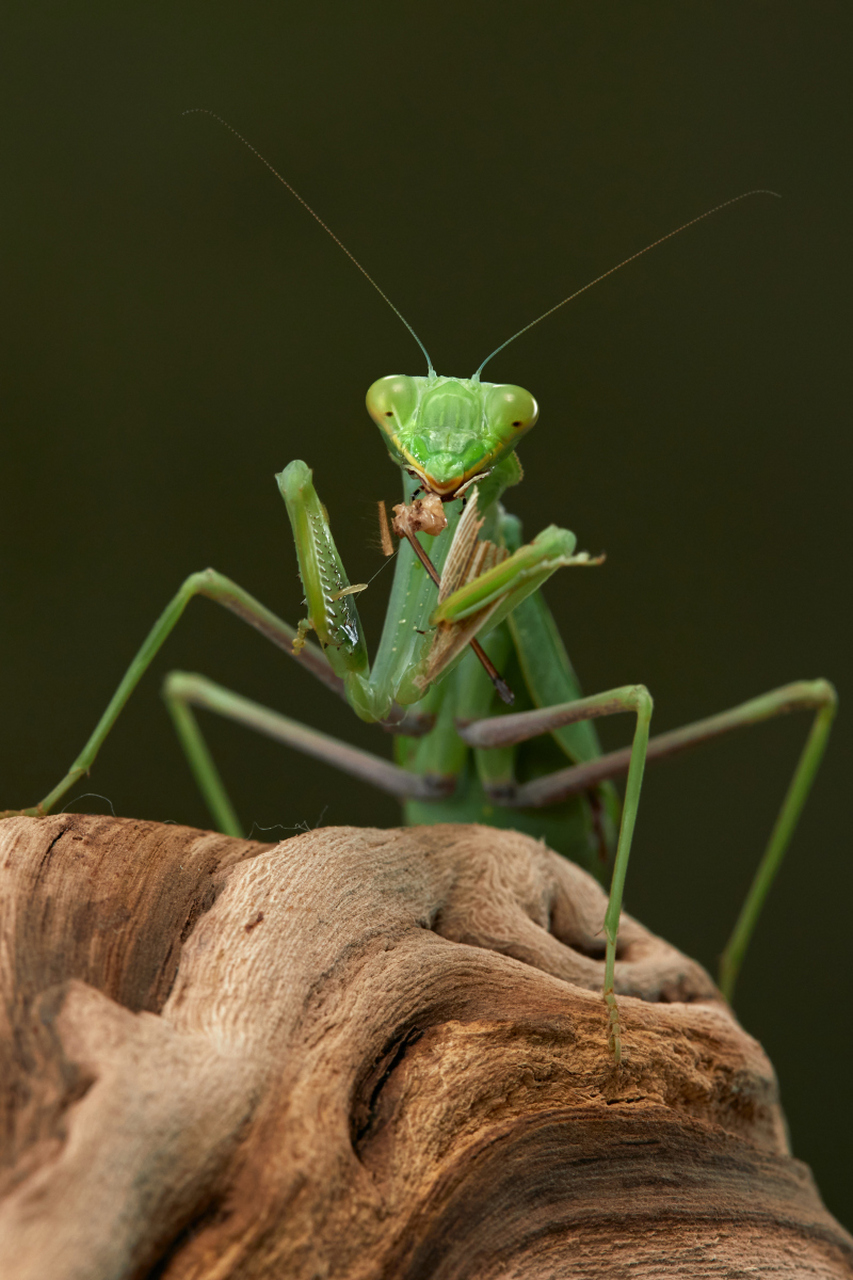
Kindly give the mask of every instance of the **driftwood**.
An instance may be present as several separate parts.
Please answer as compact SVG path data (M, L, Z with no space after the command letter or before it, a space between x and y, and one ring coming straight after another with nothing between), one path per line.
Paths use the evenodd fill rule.
M588 876L527 837L479 827L452 826L397 830L321 829L272 847L178 827L110 818L68 815L0 822L3 929L3 1161L0 1170L0 1272L5 1280L55 1280L367 1277L477 1280L544 1277L853 1276L853 1241L823 1208L806 1167L789 1156L772 1068L757 1043L742 1031L703 969L625 916L617 974L626 1057L617 1069L606 1051L607 1019L601 998L603 894Z

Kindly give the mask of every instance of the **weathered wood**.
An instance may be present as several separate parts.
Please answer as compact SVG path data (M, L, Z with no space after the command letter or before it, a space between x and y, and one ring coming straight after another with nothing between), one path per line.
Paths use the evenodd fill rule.
M848 1277L853 1275L853 1241L822 1207L807 1168L789 1156L773 1072L759 1045L741 1030L703 969L625 916L617 975L626 1057L617 1070L606 1052L607 1019L601 999L603 894L588 876L527 837L480 827L452 826L394 830L321 829L271 847L177 827L109 818L68 815L0 822L2 883L3 1119L0 1244L3 1280L54 1280L375 1277L442 1280L692 1276Z

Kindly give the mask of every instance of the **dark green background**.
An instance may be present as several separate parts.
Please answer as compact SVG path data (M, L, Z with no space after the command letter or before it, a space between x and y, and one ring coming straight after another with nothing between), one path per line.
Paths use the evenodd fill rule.
M252 156L211 120L180 112L201 105L227 116L311 200L416 326L441 372L468 375L488 351L535 314L676 224L749 187L774 187L785 198L744 201L631 266L519 341L490 366L490 376L527 385L541 401L541 423L522 446L526 480L510 497L531 535L551 520L577 530L582 547L609 555L603 569L562 574L547 591L587 691L643 679L656 697L656 728L671 727L797 677L830 676L846 694L850 428L842 359L849 343L849 4L655 3L212 4L26 5L6 9L2 75L6 360L2 505L2 803L31 804L53 784L82 744L145 630L187 572L212 564L296 622L301 604L289 527L272 475L296 455L311 463L354 582L376 571L374 500L396 500L399 481L362 406L366 386L380 374L423 370L413 341L337 249ZM851 1048L849 780L851 716L845 707L828 758L748 959L737 1010L776 1062L797 1153L812 1164L829 1206L850 1224ZM807 729L801 719L755 730L648 774L626 900L633 913L710 966L724 941ZM196 601L99 758L90 783L119 813L207 825L157 694L168 666L200 670L304 720L385 752L389 743L231 617ZM216 723L210 735L243 817L268 839L307 823L395 823L394 803L272 745ZM359 601L374 643L390 579L386 573ZM625 741L626 721L606 727L607 743Z

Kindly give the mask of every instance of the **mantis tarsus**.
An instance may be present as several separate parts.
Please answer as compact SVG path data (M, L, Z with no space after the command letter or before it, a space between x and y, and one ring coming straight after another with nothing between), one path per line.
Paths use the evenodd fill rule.
M525 545L518 520L503 509L501 495L523 476L514 449L539 416L535 399L519 386L481 382L482 365L471 378L439 377L413 329L365 270L276 170L272 171L339 244L408 328L428 360L427 375L383 377L369 388L366 404L403 476L403 502L395 510L394 529L400 540L388 609L376 657L370 665L355 599L361 588L350 585L307 464L295 460L276 478L291 520L308 614L295 629L230 580L211 569L189 576L153 627L80 755L57 786L27 814L44 815L89 769L120 711L193 595L207 595L249 623L350 704L359 717L395 733L395 762L358 750L250 701L196 674L171 672L163 692L189 763L219 829L239 836L239 820L198 726L193 707L213 711L346 771L400 798L407 822L476 821L528 831L601 877L615 847L609 903L603 923L604 985L612 1051L618 1063L622 1052L615 979L619 917L645 762L798 708L815 710L813 724L747 898L722 957L719 985L730 999L743 954L818 767L836 706L835 691L826 680L793 683L707 719L649 739L652 697L641 683L584 697L539 587L558 569L599 563L577 549L574 534L551 525ZM602 756L592 720L626 711L636 716L632 746ZM499 350L598 280L565 298L502 344ZM611 779L628 774L621 814Z

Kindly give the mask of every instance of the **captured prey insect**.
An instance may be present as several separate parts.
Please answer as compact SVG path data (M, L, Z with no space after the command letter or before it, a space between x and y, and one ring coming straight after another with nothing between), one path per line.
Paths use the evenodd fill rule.
M502 495L523 477L515 449L539 417L535 398L519 386L483 382L480 375L492 356L567 302L651 248L716 211L710 210L666 235L559 302L498 347L470 378L439 377L412 327L355 258L276 170L259 156L338 244L408 328L427 360L427 375L381 377L367 392L367 407L403 477L403 502L395 508L393 527L399 543L389 603L376 657L370 662L355 600L363 585L350 585L307 463L294 460L276 477L292 526L308 615L294 628L230 580L211 569L189 576L153 627L80 755L57 786L27 814L44 815L89 769L117 716L193 595L208 596L250 624L348 702L359 717L395 733L395 762L338 741L194 674L171 672L163 691L183 748L218 828L239 836L240 823L194 715L194 707L210 710L335 766L401 799L406 823L475 822L515 828L545 839L551 847L601 877L612 861L610 896L604 920L604 991L612 1055L622 1056L615 976L618 924L645 763L791 710L813 709L813 723L761 862L721 961L720 986L730 998L741 960L819 764L837 704L833 688L826 680L793 683L685 728L649 738L653 699L641 683L584 697L540 588L558 569L594 566L601 560L578 551L574 534L551 524L526 544L518 519L503 509ZM593 720L626 711L636 718L631 746L602 756ZM621 809L612 779L628 774Z

